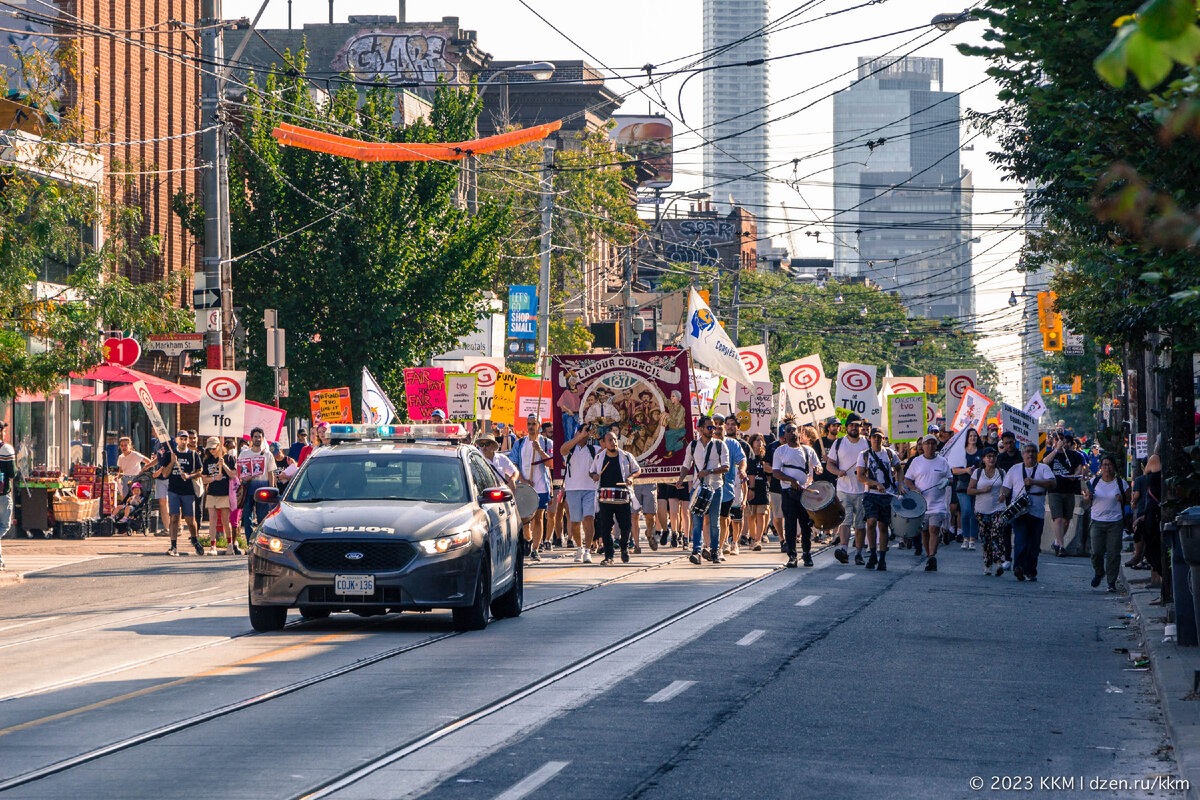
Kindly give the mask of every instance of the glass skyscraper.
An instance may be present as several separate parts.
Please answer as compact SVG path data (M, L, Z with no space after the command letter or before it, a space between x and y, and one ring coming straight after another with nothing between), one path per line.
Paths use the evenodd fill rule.
M704 0L703 43L705 54L712 54L702 62L702 66L719 66L703 73L704 117L700 133L712 143L703 146L705 180L714 201L724 213L729 210L729 197L755 215L764 216L767 211L767 184L764 174L753 175L768 167L768 110L769 81L767 65L729 67L724 65L768 57L767 37L758 33L768 22L768 0Z
M970 323L974 313L971 253L971 175L960 164L960 107L958 94L943 91L942 59L909 57L903 58L859 58L857 83L834 97L834 206L832 221L835 251L834 275L870 278L886 291L897 292L911 313L931 318L951 317Z

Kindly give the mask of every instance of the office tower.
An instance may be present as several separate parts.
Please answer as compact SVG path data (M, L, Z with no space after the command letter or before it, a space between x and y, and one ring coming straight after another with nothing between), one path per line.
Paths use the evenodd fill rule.
M722 213L729 212L729 197L756 215L763 216L767 206L767 183L761 173L768 165L769 78L767 64L734 67L725 65L768 57L767 37L760 32L768 23L768 0L704 0L703 46L706 57L700 65L719 67L703 73L704 116L699 133L712 143L703 146L704 179Z
M958 94L943 91L943 63L940 58L860 58L856 83L834 97L834 216L830 222L835 246L835 275L868 277L887 291L897 292L911 313L931 318L952 317L970 323L974 313L971 254L971 175L960 166L960 107Z

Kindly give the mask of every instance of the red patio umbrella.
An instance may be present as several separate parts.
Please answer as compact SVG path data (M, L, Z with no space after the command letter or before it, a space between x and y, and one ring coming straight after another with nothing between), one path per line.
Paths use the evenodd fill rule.
M200 398L200 389L172 383L152 383L147 382L146 386L153 400L157 403L180 404L188 404L197 402ZM82 399L95 402L141 402L132 384L125 384L111 389L106 392L89 396Z
M171 382L159 377L133 369L113 364L106 364L91 368L86 373L70 373L73 379L123 383L131 383L141 379L148 384L158 384L177 385Z

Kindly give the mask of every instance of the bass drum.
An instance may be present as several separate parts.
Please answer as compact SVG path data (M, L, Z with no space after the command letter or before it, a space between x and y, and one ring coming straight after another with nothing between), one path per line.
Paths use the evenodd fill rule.
M845 510L843 504L837 497L835 484L823 482L814 482L801 494L801 504L807 512L814 526L821 530L833 530L839 527L845 517Z
M538 510L539 502L539 497L537 492L531 485L524 483L518 483L514 491L514 497L518 512L522 519L529 519Z
M919 491L909 490L892 500L892 527L897 537L914 538L920 535L923 521L927 507L925 499Z

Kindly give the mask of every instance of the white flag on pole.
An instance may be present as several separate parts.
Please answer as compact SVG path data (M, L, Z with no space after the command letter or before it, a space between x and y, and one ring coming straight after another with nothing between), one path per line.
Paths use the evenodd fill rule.
M691 288L684 334L685 349L691 352L693 359L713 371L750 389L754 389L754 381L748 373L736 347L720 325L707 304L695 290Z
M364 424L385 425L390 424L397 420L398 416L392 403L364 365L362 376L362 391L361 395L362 417Z

